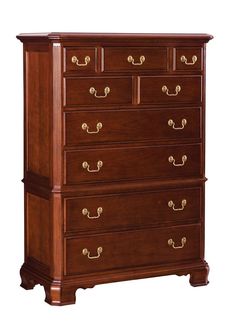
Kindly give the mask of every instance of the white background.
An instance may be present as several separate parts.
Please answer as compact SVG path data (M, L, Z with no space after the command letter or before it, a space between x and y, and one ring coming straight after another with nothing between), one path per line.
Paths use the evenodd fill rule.
M236 110L235 105L236 95L236 74L235 11L233 7L234 1L181 0L153 1L149 0L141 1L137 0L117 1L107 0L71 1L28 1L1 1L0 8L1 41L0 62L1 121L0 126L1 158L0 163L1 197L0 274L0 325L7 325L45 325L51 323L58 325L139 325L192 325L223 324L228 326L236 324L235 308L236 304L235 296L236 288L235 280L236 258L236 191L235 187L236 175L235 171L236 157ZM23 176L23 159L22 155L23 125L22 44L15 38L16 34L23 32L51 32L54 31L101 32L200 32L213 34L215 38L207 45L207 156L206 175L208 179L206 190L206 258L211 268L209 278L211 283L206 287L193 288L188 284L188 277L170 276L96 286L90 290L77 290L77 305L61 307L52 307L44 302L44 292L42 287L37 286L31 291L26 291L19 287L19 268L23 261L23 186L20 181Z

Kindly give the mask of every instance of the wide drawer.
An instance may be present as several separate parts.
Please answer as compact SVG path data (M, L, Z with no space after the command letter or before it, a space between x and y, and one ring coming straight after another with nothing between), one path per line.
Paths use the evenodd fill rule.
M65 178L64 182L67 184L78 184L81 182L97 182L139 179L150 178L164 178L187 177L192 177L201 176L201 144L194 145L183 145L161 146L112 148L99 149L73 150L69 150L65 152Z
M126 77L108 77L110 78L102 77L69 77L64 79L64 103L66 106L81 105L88 105L99 106L109 104L132 104L132 78Z
M96 70L97 58L97 49L93 47L65 47L64 50L64 71L67 72L85 73L90 72L95 72Z
M66 274L70 275L96 272L114 269L134 267L171 263L175 263L193 260L200 259L200 225L195 225L183 226L158 229L151 229L120 232L98 235L92 235L85 237L65 239L65 248L66 252L65 259Z
M202 76L178 76L159 76L161 77L153 76L149 76L147 77L140 77L140 104L151 104L155 103L164 104L169 104L173 105L175 103L196 104L202 101Z
M108 47L104 49L104 71L110 71L114 72L127 71L127 72L149 70L156 70L167 71L167 48L163 47Z
M98 111L100 110L85 112L86 111L74 112L65 112L64 117L65 124L64 142L66 146L74 146L82 144L102 142L136 141L163 140L175 139L177 140L182 139L201 138L200 132L201 108L195 108L150 110L146 108L135 110L114 110Z
M155 192L118 194L99 196L89 196L65 198L64 202L65 208L65 232L76 231L90 231L102 229L123 228L135 226L143 227L149 225L159 225L169 223L195 222L199 222L200 218L201 200L202 191L201 188L182 188L178 189L164 190Z

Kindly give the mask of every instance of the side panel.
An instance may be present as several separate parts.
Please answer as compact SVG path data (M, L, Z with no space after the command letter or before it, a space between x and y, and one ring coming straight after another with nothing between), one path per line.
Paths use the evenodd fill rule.
M48 45L27 44L24 48L25 70L25 177L27 177L27 173L35 175L38 177L45 177L49 179L50 170L49 163L49 151L50 146L49 131L50 98L50 54Z

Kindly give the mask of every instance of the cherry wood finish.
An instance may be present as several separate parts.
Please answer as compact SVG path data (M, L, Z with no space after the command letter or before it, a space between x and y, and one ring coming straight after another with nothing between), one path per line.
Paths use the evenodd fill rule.
M167 48L163 47L114 47L108 48L104 47L104 71L110 71L114 72L119 71L129 71L131 72L136 70L140 71L145 70L158 70L167 71ZM132 55L133 61L129 62L127 58ZM142 58L140 58L144 56L144 60L142 64Z
M185 224L201 221L201 210L203 190L199 188L182 188L170 190L164 190L152 192L126 193L108 195L73 197L66 197L64 200L64 224L65 232L81 232L92 231L97 232L100 230L136 228L146 226L159 226L175 224ZM173 201L175 207L169 207L168 202ZM100 206L102 209L102 213L98 215L97 211ZM84 207L88 210L89 214L83 214ZM186 200L186 206L182 206L182 200Z
M123 110L119 109L103 111L96 109L92 111L64 112L64 142L66 146L76 146L96 143L119 142L125 142L159 140L172 140L180 141L182 140L201 139L201 131L200 127L201 121L201 108L181 108L159 109L161 110L144 108L135 110ZM85 122L89 128L83 130L82 126ZM97 123L102 123L102 128L97 130ZM173 120L174 125L169 125L169 120ZM182 120L185 119L187 123L183 126ZM184 128L182 129L173 129L175 128ZM96 134L90 132L97 132Z
M209 268L204 259L204 200L205 102L205 45L212 37L206 34L110 34L46 33L42 34L22 34L17 37L24 43L24 136L25 234L25 259L20 272L22 281L21 286L26 289L33 289L38 283L44 286L46 296L45 301L52 305L71 304L75 302L75 293L78 288L89 288L102 283L174 274L181 275L190 274L190 285L207 285ZM98 172L90 172L81 165L86 160L90 169L96 169L98 160L103 160L103 165ZM183 154L188 157L183 166L176 166L168 159L172 155L176 164L181 164ZM110 92L104 97L104 87L110 87ZM97 97L89 91L91 87L95 88ZM175 96L177 84L182 88ZM133 62L126 60L129 55L133 57ZM145 58L141 65L140 58L143 54ZM192 65L193 55L198 59ZM169 90L163 92L164 84ZM86 55L90 58L86 65ZM99 246L103 250L98 253Z
M116 77L118 78L111 77L107 78L103 77L95 78L84 77L79 78L73 77L68 78L64 81L65 89L65 106L82 105L88 105L99 106L109 104L132 104L132 79L128 77ZM106 97L97 97L93 94L90 93L90 89L92 86L97 92L97 96L105 96L104 88L109 87L110 91Z
M199 144L193 145L156 146L115 148L95 149L77 150L65 151L65 184L76 184L81 182L108 181L130 180L152 178L197 177L201 176L201 148ZM90 170L98 170L97 164L100 160L104 163L98 172L90 173L87 169L83 168L83 162L88 162ZM182 156L187 155L187 160L183 166L175 166L168 160L171 156L176 160L176 164L182 164Z
M95 72L97 69L97 49L94 47L65 47L64 50L64 71L67 72L74 72L78 73L91 72ZM75 55L78 61L74 62L73 63L72 59ZM87 63L86 60L87 55L89 57L89 61Z
M171 104L175 103L196 104L194 105L201 103L202 99L202 76L186 77L176 77L172 76L164 77L144 77L140 77L140 104L153 104L151 103L167 104L165 103ZM162 91L163 86L167 87L171 95L176 93L176 88L178 85L182 88L177 96L169 96Z
M167 228L129 231L110 233L98 235L90 235L89 237L71 238L66 239L65 248L65 271L66 275L85 273L129 267L135 267L149 265L155 265L180 261L197 260L200 255L200 230L199 225L190 225L188 226L180 226ZM82 253L83 249L86 248L90 251L91 257L96 256L98 246L103 248L100 258L92 260ZM177 247L181 245L181 238L186 237L186 243L182 249L175 249L167 243L169 239L173 239Z

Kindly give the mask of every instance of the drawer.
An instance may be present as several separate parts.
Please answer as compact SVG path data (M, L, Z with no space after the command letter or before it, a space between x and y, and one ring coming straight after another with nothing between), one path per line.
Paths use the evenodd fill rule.
M64 142L66 146L76 146L82 144L105 142L140 141L159 140L169 140L176 139L176 140L200 138L200 134L201 130L200 126L201 122L201 108L195 108L151 110L146 108L137 110L114 110L98 111L100 110L85 112L86 111L74 112L66 112L64 115L65 126L64 137Z
M167 48L163 47L108 47L104 49L104 71L117 71L115 72L125 71L130 72L135 71L156 70L167 71Z
M179 71L199 71L203 70L203 49L200 47L179 47L174 49L174 70Z
M97 52L96 48L92 47L65 47L64 50L64 71L67 72L75 72L79 73L94 72L96 71L97 59Z
M197 225L182 226L159 229L151 229L120 232L98 235L90 235L86 237L73 238L65 240L66 260L65 264L67 275L88 273L125 268L156 265L160 264L184 262L200 259L200 227Z
M202 192L201 188L180 188L155 192L120 194L116 194L100 196L88 196L69 198L65 198L64 202L65 208L65 231L90 231L102 229L123 228L135 226L141 227L149 225L153 225L171 223L183 224L183 222L199 222L200 218L201 200Z
M132 104L132 78L126 77L96 77L92 78L88 77L79 78L73 77L69 77L64 80L65 89L64 94L65 98L63 103L67 106L80 105L88 105L99 106L109 104Z
M185 76L169 76L171 77L165 76L158 77L154 76L149 76L147 77L140 77L140 104L151 104L155 103L164 104L169 104L180 103L191 104L200 103L202 100L202 76L193 76L189 77Z
M198 177L201 175L201 144L194 145L183 145L161 146L113 148L78 150L65 151L65 178L64 182L67 184L77 184L81 182L97 182L139 179L152 178Z

